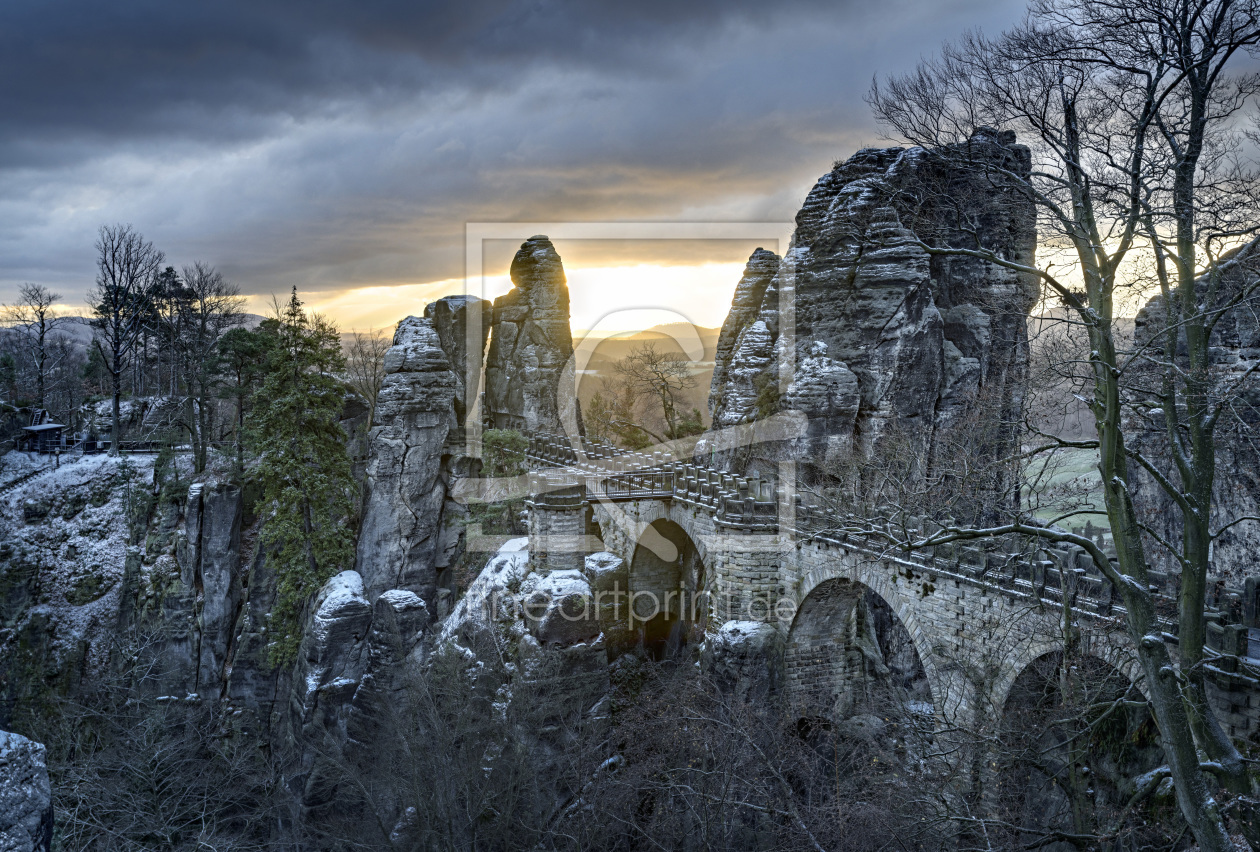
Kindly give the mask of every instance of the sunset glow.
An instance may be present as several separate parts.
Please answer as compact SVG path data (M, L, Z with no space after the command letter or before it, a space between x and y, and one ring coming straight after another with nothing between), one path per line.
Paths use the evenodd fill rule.
M702 327L720 327L728 309L732 294L743 270L743 262L691 265L648 265L566 268L571 297L571 322L574 330L593 330L602 334L686 321ZM449 279L430 283L363 287L311 294L306 300L307 307L332 318L343 330L389 328L408 315L421 314L426 304L444 296L467 293L490 299L506 294L512 288L508 274L499 274L466 283L464 279ZM252 296L247 310L264 315L270 311L271 296Z

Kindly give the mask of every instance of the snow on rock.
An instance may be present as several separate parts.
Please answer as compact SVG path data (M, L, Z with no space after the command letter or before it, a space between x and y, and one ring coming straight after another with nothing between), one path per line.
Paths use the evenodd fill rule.
M755 643L758 637L766 635L768 631L773 631L773 626L762 622L739 620L732 620L724 623L719 629L716 635L718 641L734 646Z
M585 559L584 573L589 581L592 589L597 590L607 589L611 590L616 582L620 580L622 590L626 589L627 566L622 558L610 552L601 551L588 555Z
M783 634L773 625L761 622L735 620L725 622L717 631L706 638L702 665L721 688L744 699L760 700L767 699L776 686L780 675L784 641Z
M365 671L367 660L367 639L372 619L372 606L365 597L362 577L355 571L343 571L328 580L317 595L307 628L304 632L294 679L294 709L297 715L293 725L305 738L317 726L326 726L327 716L336 716L353 695Z
M102 455L63 459L59 468L46 471L0 495L0 681L5 680L10 665L37 665L47 676L74 666L99 667L105 663L121 607L124 582L130 564L138 583L147 569L142 563L140 548L130 543L130 518L151 500L152 458L143 456L116 458ZM23 467L22 454L9 452L2 461L5 472Z
M399 609L408 608L418 608L424 606L424 602L414 593L407 590L402 590L394 589L382 593L381 598L394 607Z
M307 674L308 692L334 682L357 681L362 661L361 647L371 623L372 609L364 594L364 583L358 571L342 571L328 580L316 598L311 626L303 642L304 658L309 665Z
M576 666L606 681L606 657L601 640L599 615L593 602L591 582L578 570L555 571L545 575L532 573L529 566L528 538L508 540L488 562L444 624L436 645L439 650L456 652L475 665L504 663L509 674L520 666L534 673L559 666Z
M583 571L589 582L599 623L604 639L615 656L620 650L631 647L636 641L628 618L629 614L626 596L629 590L629 565L625 560L609 552L603 551L591 554L586 557Z
M564 757L574 745L578 730L590 735L593 726L607 724L606 699L610 689L608 660L591 597L591 583L580 570L556 571L546 575L531 573L527 537L507 542L493 555L443 625L429 659L457 666L472 689L487 698L498 721L523 717L530 721L520 728L521 743L539 769L539 777L556 779L556 785L544 784L540 794L554 796L557 808L568 794L559 780L568 776ZM483 756L488 769L499 759L500 750L492 749Z
M52 794L45 758L45 747L17 734L0 731L0 852L33 852L50 849L53 824Z
M528 537L508 540L488 561L444 623L438 639L439 645L468 639L472 631L483 629L504 616L513 612L517 594L529 570Z
M374 684L371 689L396 691L404 686L395 668L403 662L422 639L432 619L426 603L414 593L406 590L386 590L374 603L368 647L369 657L365 679L371 678L385 682Z
M0 488L6 487L8 483L12 483L29 474L42 470L53 470L54 461L47 456L33 453L17 452L9 452L0 457Z
M600 634L600 626L589 582L581 572L576 570L559 570L543 576L531 575L522 586L522 606L532 634L539 642L566 645L592 640Z

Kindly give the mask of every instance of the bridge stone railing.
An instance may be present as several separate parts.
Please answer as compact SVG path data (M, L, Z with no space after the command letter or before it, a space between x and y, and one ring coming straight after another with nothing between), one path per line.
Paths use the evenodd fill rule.
M550 433L530 434L527 458L531 465L531 493L582 485L588 495L609 501L674 500L712 514L716 527L742 533L785 532L800 540L857 548L877 556L890 556L928 571L948 571L994 588L1061 605L1066 604L1079 612L1103 617L1124 615L1115 588L1083 550L1069 546L1048 547L1025 536L1006 536L970 543L954 542L923 550L906 550L877 535L854 531L858 518L837 512L834 507L812 504L797 493L788 512L786 493L765 480L734 475L688 461L676 460L659 451L649 453L627 450L602 441L580 440L581 454L570 440ZM1176 596L1175 577L1152 577L1157 609L1170 630L1175 631ZM920 519L912 531L921 535L931 532L931 522Z
M713 513L718 526L737 528L748 532L777 531L779 519L779 506L784 499L781 491L777 493L767 481L733 475L693 463L673 459L661 452L646 453L623 449L604 442L582 440L583 451L581 458L568 440L549 434L531 434L527 457L529 461L542 467L564 468L571 478L583 481L589 493L614 501L629 501L645 499L673 499Z

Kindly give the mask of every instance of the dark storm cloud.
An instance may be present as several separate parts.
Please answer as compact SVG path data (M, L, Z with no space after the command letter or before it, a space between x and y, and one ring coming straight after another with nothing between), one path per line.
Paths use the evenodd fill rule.
M252 136L283 120L319 113L332 98L384 102L453 86L469 91L512 88L514 71L537 65L661 73L679 57L671 57L668 45L714 35L732 24L755 24L814 5L805 0L770 6L763 2L663 2L611 3L474 1L456 3L291 1L287 2L97 2L93 0L41 0L0 5L0 115L0 149L5 163L46 162L51 157L72 157L82 143L118 138L166 136L206 143Z
M439 280L462 275L465 221L664 219L790 219L809 183L837 157L877 138L861 98L873 73L901 69L969 25L1003 26L1018 13L1017 0L890 0L870 2L552 2L374 3L309 0L216 3L41 0L0 7L0 301L22 280L40 280L76 299L91 280L94 230L103 222L131 221L179 264L200 257L217 264L252 292Z

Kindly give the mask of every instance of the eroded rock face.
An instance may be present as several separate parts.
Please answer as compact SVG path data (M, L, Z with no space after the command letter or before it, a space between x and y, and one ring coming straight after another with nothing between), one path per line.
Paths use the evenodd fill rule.
M289 670L276 670L269 660L268 649L270 638L266 631L268 616L274 607L277 593L275 571L260 541L255 547L250 560L243 566L248 578L244 600L241 605L230 653L229 672L225 689L226 699L235 710L244 711L235 718L239 728L266 736L273 724L273 711L277 704L283 706L289 685Z
M408 317L399 324L384 363L386 375L378 398L367 466L363 522L358 541L356 564L364 578L367 595L373 600L385 589L404 589L416 593L434 613L439 573L456 562L463 550L463 506L449 498L453 478L469 475L471 462L464 454L464 427L477 398L482 354L489 331L490 304L474 297L460 296L443 298L427 306L424 318Z
M781 687L784 640L782 634L772 625L760 622L734 620L725 622L718 630L707 635L702 663L704 669L720 688L744 701L765 702Z
M51 848L53 821L52 792L46 765L44 746L14 733L0 731L0 852L45 852Z
M363 521L357 546L356 564L362 574L369 599L390 588L408 589L431 603L436 593L435 557L438 550L446 488L441 478L443 453L451 425L457 380L432 319L409 317L399 323L392 346L385 355L385 377L377 402L368 466Z
M187 537L181 566L188 576L186 582L195 592L200 611L197 618L198 642L196 665L196 691L204 697L217 698L226 680L225 665L243 589L240 580L240 533L242 508L240 489L227 483L194 484L190 489L186 514Z
M737 347L745 330L758 320L766 291L777 274L781 259L777 254L758 247L749 258L744 273L736 287L731 308L721 330L715 352L715 367L712 378L709 402L710 414L715 424L730 419L727 408L733 412L749 410L755 400L736 399L729 386L728 373L735 358ZM715 405L721 405L722 411L716 410ZM756 368L758 372L768 361ZM743 390L748 393L749 384Z
M521 245L510 268L514 289L494 302L493 328L486 368L485 421L494 428L563 433L566 427L576 435L577 414L574 378L572 336L569 321L569 296L561 259L547 236L534 236Z
M598 615L589 581L579 570L560 570L543 576L533 575L522 586L526 619L531 633L540 643L570 645L595 639L601 633Z
M291 788L301 791L297 802L302 809L319 808L331 802L335 790L335 776L324 764L330 746L344 748L349 707L366 671L368 659L368 638L374 611L364 594L363 580L356 571L344 571L331 578L320 591L312 605L312 614L305 628L294 673L286 743L294 753L293 764L288 772Z
M423 318L431 322L450 363L455 379L455 385L449 438L454 444L462 440L468 415L478 398L486 343L489 335L493 314L491 302L467 295L446 297L426 305Z
M1260 523L1238 519L1260 516L1260 452L1255 437L1260 425L1260 380L1247 372L1260 367L1260 316L1246 304L1224 315L1213 332L1209 356L1216 400L1228 399L1216 432L1216 474L1213 486L1212 530L1223 530L1212 546L1211 574L1233 588L1243 588L1249 575L1257 575L1255 555L1260 549ZM1140 403L1140 397L1131 392L1132 405L1126 424L1129 446L1157 465L1173 483L1181 483L1170 454L1162 413ZM1179 543L1182 536L1181 513L1169 496L1138 465L1131 465L1133 501L1143 521L1157 531L1165 541ZM1252 241L1223 263L1217 303L1222 305L1260 275L1260 241ZM1155 297L1139 313L1134 325L1136 341L1149 341L1166 326L1162 297ZM1150 539L1145 553L1155 567L1173 575L1181 571L1174 556ZM1138 365L1132 386L1159 386L1151 368Z
M531 568L528 537L507 541L487 563L435 637L432 659L455 661L478 693L493 695L497 713L524 721L516 731L540 780L540 804L548 814L567 800L566 785L572 784L571 768L562 757L582 735L597 737L607 723L609 680L608 655L603 641L601 611L594 605L592 586L601 584L621 569L621 561L605 553L587 560L588 570L565 570L539 574Z
M388 590L377 599L373 607L367 650L368 654L364 675L354 697L354 707L360 715L361 731L356 733L356 738L365 742L370 740L372 717L391 704L403 701L406 688L405 662L423 637L432 620L426 604L414 593L403 590Z
M62 460L59 470L36 475L0 496L0 724L20 727L23 714L33 712L54 696L75 696L83 683L99 676L120 646L120 628L130 628L140 574L146 569L153 579L179 574L174 558L166 555L154 566L143 566L144 552L134 541L135 530L127 501L128 488L145 488L152 479L152 460L136 456L125 461L100 454ZM154 543L179 524L178 513L168 514L159 506L150 529ZM11 453L4 460L7 479L20 470L25 454ZM32 515L25 508L35 502L41 510ZM46 459L25 459L33 464L46 464ZM182 611L181 630L190 621Z
M451 497L453 479L476 475L480 461L467 455L467 428L470 417L475 417L482 376L486 346L493 314L491 302L470 296L449 296L431 303L425 307L424 317L431 321L450 363L455 382L454 396L442 466L441 478L446 487L446 495L442 508L442 523L434 556L434 567L438 575L439 595L432 611L442 617L449 612L451 591L446 590L443 572L458 564L464 552L467 512L464 504Z
M1013 134L981 130L968 142L941 152L899 148L862 150L819 180L800 209L791 248L777 266L771 253L759 250L751 257L720 339L710 401L714 429L697 451L732 469L754 470L771 477L777 459L808 459L818 466L853 450L870 457L894 427L915 436L924 456L943 443L938 439L976 413L978 399L993 407L993 422L1018 408L1027 367L1026 316L1036 298L1035 283L1011 271L975 259L930 255L919 243L988 249L1023 264L1033 262L1036 241L1034 209L985 163L1027 175L1030 168L1029 150L1014 143ZM805 437L751 448L736 447L715 430L759 421L788 410L806 414ZM780 305L792 306L787 327L781 327ZM793 375L780 375L779 363L795 363ZM1016 439L1012 431L993 440L1007 444Z

